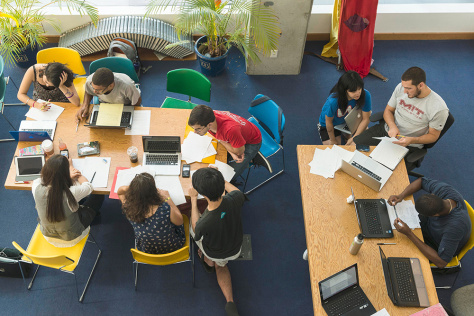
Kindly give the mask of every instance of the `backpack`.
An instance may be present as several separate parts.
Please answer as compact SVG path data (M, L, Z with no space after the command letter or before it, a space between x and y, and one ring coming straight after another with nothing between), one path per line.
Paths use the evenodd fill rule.
M139 58L137 48L134 42L125 38L117 37L112 40L109 46L107 57L113 57L117 54L123 54L127 58L132 61L136 72L139 77L141 66L141 62ZM123 55L119 57L124 57Z

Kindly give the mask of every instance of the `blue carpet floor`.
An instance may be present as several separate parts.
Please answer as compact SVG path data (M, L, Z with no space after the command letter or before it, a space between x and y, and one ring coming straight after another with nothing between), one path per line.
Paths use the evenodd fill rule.
M251 194L243 210L244 233L252 235L253 261L238 261L229 263L233 282L234 296L241 315L313 315L308 265L300 257L306 247L296 154L296 144L320 144L316 122L329 91L341 74L334 66L312 56L304 56L300 76L246 76L243 57L234 50L230 55L226 71L218 78L210 78L212 85L211 107L248 117L247 107L257 93L267 94L281 106L286 116L285 145L286 172ZM138 292L134 291L130 249L133 245L133 231L121 212L119 202L106 199L102 212L102 222L91 229L103 253L83 304L76 302L73 276L42 268L32 290L27 292L21 279L1 278L0 283L0 314L11 315L75 315L99 313L106 315L144 314L171 315L224 315L225 300L213 275L206 274L196 262L196 288L192 287L190 265L183 264L166 267L141 267ZM470 90L474 81L472 53L474 49L474 41L376 41L374 49L374 67L391 80L384 82L371 76L364 79L367 88L372 94L374 111L383 110L403 71L414 64L427 71L427 84L444 98L456 120L452 128L430 152L417 172L451 183L463 194L466 200L474 202L474 193L469 185L473 170L470 157L473 147L467 131L474 120ZM36 213L31 192L7 190L0 186L0 246L11 247L12 239L26 247L36 225ZM141 79L143 106L159 107L165 97L173 95L165 91L166 72L178 68L199 69L196 61L150 62L144 61L144 66L154 66ZM17 143L0 143L0 180L4 182ZM454 288L474 283L473 267L474 255L468 253L463 260L463 268ZM84 252L78 271L80 286L85 284L87 271L93 263L94 250L91 246ZM17 127L27 109L21 106L6 106L5 115ZM25 71L16 68L6 68L5 75L10 75L18 85ZM324 42L308 42L306 49L320 54ZM6 103L17 102L15 88L10 84L7 90ZM452 291L440 290L438 294L441 302L448 306ZM8 137L9 128L4 119L0 117L0 138ZM271 161L276 169L280 166L277 158Z

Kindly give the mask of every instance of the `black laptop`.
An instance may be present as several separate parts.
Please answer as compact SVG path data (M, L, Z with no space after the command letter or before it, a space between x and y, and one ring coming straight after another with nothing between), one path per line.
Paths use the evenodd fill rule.
M369 300L362 289L359 285L357 263L349 267L319 282L319 287L322 305L328 316L348 315L353 316L362 316L375 314L376 310Z
M120 124L115 126L99 125L97 124L97 120L100 108L100 105L95 104L93 108L90 117L89 124L85 124L84 126L92 128L106 128L131 129L131 128L133 121L134 106L123 106L123 109L121 117Z
M356 199L352 187L351 190L357 217L361 231L365 238L393 238L393 233L391 223L385 201L384 199Z
M398 306L415 307L426 307L430 306L427 292L419 259L418 258L396 257L386 257L380 246L379 247L383 270L388 294L393 303Z

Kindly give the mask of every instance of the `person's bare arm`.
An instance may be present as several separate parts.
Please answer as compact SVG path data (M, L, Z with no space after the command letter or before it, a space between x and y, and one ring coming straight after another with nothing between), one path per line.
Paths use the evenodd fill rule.
M39 102L34 100L27 95L29 89L34 80L35 80L33 66L31 66L26 72L23 78L18 91L17 98L22 102L29 106L32 106L38 109L43 111L47 111L50 107L49 106L48 107L46 102Z
M226 181L225 182L225 191L228 193L236 190L240 190L239 189L230 183Z
M77 106L80 106L80 99L78 94L73 83L72 83L70 87L67 87L64 83L68 78L67 72L63 72L61 75L59 88L62 93L68 98L69 102Z
M367 112L362 111L362 120L359 125L356 131L352 137L347 140L346 145L353 145L353 137L357 136L366 130L370 122L370 119L371 111Z
M437 251L429 246L419 239L407 225L407 224L397 218L394 222L394 225L398 232L402 233L410 239L413 243L423 254L427 258L439 268L444 268L448 263L439 257Z
M142 101L142 100L141 96L140 96L136 104L132 105L135 106L140 106Z
M191 200L191 225L194 232L195 230L196 224L200 217L198 208L197 203L197 199L198 193L194 188L190 188L188 192L189 195Z
M429 130L427 134L417 137L402 137L397 141L392 143L394 143L403 146L407 146L411 144L429 144L434 142L439 138L441 131L439 131L433 128L429 128Z
M78 110L75 117L75 121L78 122L82 120L83 118L87 119L89 112L90 103L93 97L93 96L85 92L84 95L84 99L82 104Z
M233 146L226 142L220 142L226 149L231 155L234 158L235 162L239 163L243 161L244 159L245 145L238 148L233 147Z
M326 128L327 132L329 136L329 140L330 140L332 144L337 144L337 140L336 139L334 130L333 117L331 117L325 116Z
M170 207L170 220L173 224L178 226L183 224L183 217L181 213L170 197L169 191L158 189L160 195L165 198L166 204L167 202Z
M422 186L422 180L423 179L419 178L413 182L408 185L401 193L397 195L393 195L389 197L388 201L391 205L395 205L400 202L406 197L413 194L418 191L421 190Z
M125 201L125 195L128 190L129 186L121 186L117 191L118 196L121 202L124 203Z
M395 108L391 107L392 106L387 105L384 111L383 117L385 122L388 126L389 128L389 132L388 130L389 137L395 137L399 134L399 130L395 123L394 112L395 114Z

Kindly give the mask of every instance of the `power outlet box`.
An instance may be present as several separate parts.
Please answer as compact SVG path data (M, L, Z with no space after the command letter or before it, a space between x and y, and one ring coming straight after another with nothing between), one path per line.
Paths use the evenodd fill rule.
M277 58L278 54L278 50L271 50L270 58Z

